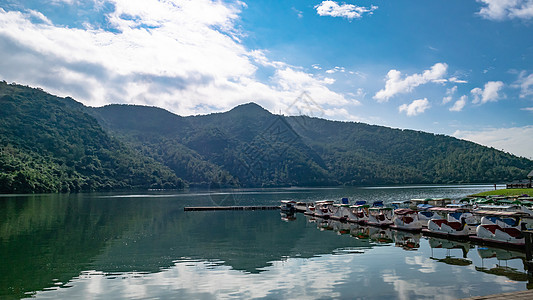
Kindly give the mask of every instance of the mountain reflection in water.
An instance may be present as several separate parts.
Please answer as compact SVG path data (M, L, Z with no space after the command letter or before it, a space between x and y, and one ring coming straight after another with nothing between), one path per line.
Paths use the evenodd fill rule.
M0 266L0 298L88 298L104 299L115 298L299 298L354 298L402 298L442 296L447 299L526 289L531 279L524 270L524 254L423 237L419 234L311 218L298 214L285 217L276 211L242 211L184 212L182 207L220 202L208 193L193 195L159 193L154 195L129 196L122 194L35 195L0 198L0 255L6 258ZM276 193L246 192L252 204L271 204L303 194L306 200L347 194L347 190L318 190ZM232 205L240 200L223 198ZM453 263L470 260L471 264Z

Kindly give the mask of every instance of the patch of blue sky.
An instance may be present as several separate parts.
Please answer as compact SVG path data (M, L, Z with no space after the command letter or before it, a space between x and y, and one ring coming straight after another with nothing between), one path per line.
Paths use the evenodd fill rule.
M52 1L30 0L23 1L7 0L7 4L3 6L6 11L19 11L23 12L31 10L40 12L56 26L62 26L72 28L86 29L88 25L92 28L100 29L112 32L118 31L109 22L106 15L115 10L115 5L111 2L104 1L96 3L95 1L72 1L72 4L68 1ZM34 17L32 20L36 23L42 23L42 21Z

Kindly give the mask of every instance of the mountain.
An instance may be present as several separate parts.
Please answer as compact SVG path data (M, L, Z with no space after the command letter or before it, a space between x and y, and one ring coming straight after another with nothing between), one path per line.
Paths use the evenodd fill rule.
M199 116L181 117L163 110L139 106L111 105L95 109L95 113L107 129L120 135L147 154L168 166L178 161L185 158L184 153L194 158L194 165L204 161L217 175L203 177L201 183L217 186L239 185L244 186L327 185L354 185L436 183L490 183L510 181L523 178L533 167L533 161L452 137L410 130L404 130L353 122L341 122L303 116L289 117L272 114L255 103L248 103L237 107L227 112ZM183 161L179 164L183 169L171 167L183 179L192 183L199 182L184 173L187 162ZM156 113L149 118L135 118L138 122L132 127L125 126L133 116L132 111L137 115ZM143 130L139 128L162 128L159 132ZM175 153L181 153L182 157L175 159Z
M108 130L121 137L143 153L168 166L181 177L193 185L214 187L255 186L324 185L336 184L329 177L321 158L296 135L284 117L274 115L256 104L251 103L239 106L225 113L217 113L203 116L185 117L170 115L165 111L140 106L124 105L110 105L93 109L93 113ZM136 124L129 126L129 120L145 110L148 114L159 113L148 118L136 118ZM149 128L162 128L154 131Z
M340 122L302 116L287 117L273 114L254 103L240 105L227 112L206 115L182 117L160 108L134 105L110 105L91 109L72 99L53 96L39 89L0 82L0 192L48 192L97 190L127 188L181 188L187 185L213 188L228 187L310 186L434 183L498 183L524 178L533 168L533 161L452 137L410 130L404 130L353 122Z
M87 113L89 109L70 98L62 98L50 95L41 90L4 82L0 82L0 193L62 192L141 188L183 188L184 184L169 168L144 155L108 134L100 125L96 119Z
M337 122L301 116L287 118L289 123L308 145L324 159L332 175L342 183L355 185L366 184L443 183L497 183L526 178L527 171L533 169L533 161L477 144L447 136L411 130L394 129L385 127L352 122Z

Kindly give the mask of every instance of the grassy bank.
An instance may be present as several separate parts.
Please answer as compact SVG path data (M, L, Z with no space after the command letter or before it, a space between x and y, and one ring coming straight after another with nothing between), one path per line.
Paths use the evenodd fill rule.
M489 191L476 194L472 195L473 196L479 197L492 196L500 195L505 196L513 196L526 194L532 196L533 196L533 188L529 188L531 189L505 189Z

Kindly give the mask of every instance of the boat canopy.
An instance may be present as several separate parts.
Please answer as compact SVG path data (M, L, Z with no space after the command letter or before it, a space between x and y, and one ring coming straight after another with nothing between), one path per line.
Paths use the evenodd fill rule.
M434 208L430 208L427 210L434 212L442 212L446 213L446 212L450 213L459 212L469 212L470 210L466 208L462 208L446 207L432 207Z
M422 210L428 210L428 209L433 207L432 205L426 204L418 204L417 207L417 209Z
M413 210L409 209L401 208L403 209L397 209L393 212L398 215L403 215L416 214L417 212Z
M410 202L413 203L422 203L427 204L428 200L432 200L430 199L411 199Z
M368 208L371 206L367 204L363 204L361 205L355 205L349 206L352 208Z
M484 206L479 206L478 210L487 210L498 211L517 210L521 208L517 205L482 205Z
M501 199L503 200L498 200L496 201L498 205L499 204L513 204L513 201L508 199Z
M286 204L293 204L297 202L293 200L292 200L281 200L281 203Z
M332 204L335 202L332 200L319 200L321 201L317 201L314 203L319 204Z
M360 201L356 201L355 205L363 205L367 203L367 202L363 200L358 200Z
M481 198L477 200L474 201L479 204L484 204L495 203L494 200L490 199L485 199Z
M394 210L390 207L371 207L370 210L376 211L383 210Z
M341 199L341 203L344 204L349 204L349 202L348 198L345 197Z
M447 204L446 207L449 208L462 208L467 209L472 206L471 205L463 203L459 203L461 204Z
M493 216L512 217L520 217L529 216L529 214L523 212L511 211L500 211L482 210L478 210L473 212L475 214L480 215Z
M383 207L384 205L382 200L376 200L378 201L374 201L372 204L373 207Z

